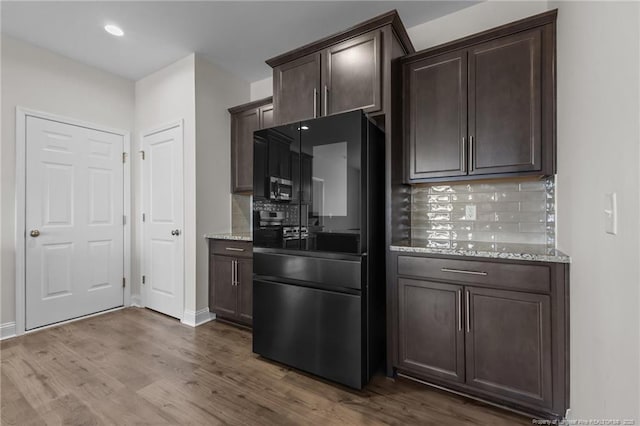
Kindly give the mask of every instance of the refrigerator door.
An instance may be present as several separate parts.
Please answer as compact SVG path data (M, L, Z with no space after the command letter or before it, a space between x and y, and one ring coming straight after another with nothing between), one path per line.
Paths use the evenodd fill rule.
M366 186L367 168L366 155L366 121L361 110L325 117L300 123L300 154L301 216L302 226L308 230L308 234L301 248L310 251L353 253L363 253L363 241L366 237L362 230L366 229Z
M299 165L300 151L300 125L296 123L260 130L254 132L254 163L253 176L254 182L253 213L253 221L254 247L265 247L299 249L300 221L301 210L297 193L300 186L300 169ZM282 219L278 222L265 220L268 215L277 216Z
M254 304L253 319L253 351L262 356L360 390L366 381L362 342L362 313L361 296L288 284L255 278L253 285L253 298L261 302Z

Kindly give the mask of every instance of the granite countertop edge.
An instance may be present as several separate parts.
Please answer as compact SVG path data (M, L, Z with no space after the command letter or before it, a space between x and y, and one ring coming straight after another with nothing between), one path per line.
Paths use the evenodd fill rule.
M392 244L389 251L396 252L431 254L489 258L496 259L516 260L542 262L562 263L571 264L571 258L567 255L557 250L555 255L547 254L501 251L474 250L472 249L457 249L435 248L415 246L411 246L399 244L398 245Z
M252 235L248 233L208 233L204 234L204 238L209 239L224 240L239 241L243 241L252 242Z

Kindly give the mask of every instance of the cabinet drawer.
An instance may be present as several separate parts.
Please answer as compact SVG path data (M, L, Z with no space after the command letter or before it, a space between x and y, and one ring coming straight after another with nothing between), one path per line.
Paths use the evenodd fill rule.
M252 242L245 241L223 240L211 240L211 254L220 255L232 256L237 257L252 257Z
M499 263L410 256L397 256L397 273L401 275L465 283L518 290L550 293L550 268L545 265L532 265Z

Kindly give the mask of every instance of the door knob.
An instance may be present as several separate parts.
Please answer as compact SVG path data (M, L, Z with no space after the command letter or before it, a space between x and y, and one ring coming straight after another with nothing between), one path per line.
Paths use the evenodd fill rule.
M174 230L172 230L171 233L171 235L178 236L180 235L180 230L178 229Z
M30 231L30 236L33 237L38 237L40 235L40 231L36 229Z

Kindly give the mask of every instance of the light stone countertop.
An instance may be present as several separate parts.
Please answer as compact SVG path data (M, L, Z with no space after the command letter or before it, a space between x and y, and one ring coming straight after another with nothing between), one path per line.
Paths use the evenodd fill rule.
M427 240L404 240L392 244L389 249L393 252L431 254L476 257L501 259L544 262L565 263L571 263L570 257L564 253L554 248L545 245L527 244L520 244L468 242L457 242L455 247L445 248L437 247L435 242Z
M226 240L241 241L245 241L252 242L252 233L248 232L237 232L235 233L209 233L204 235L204 238L211 239Z

